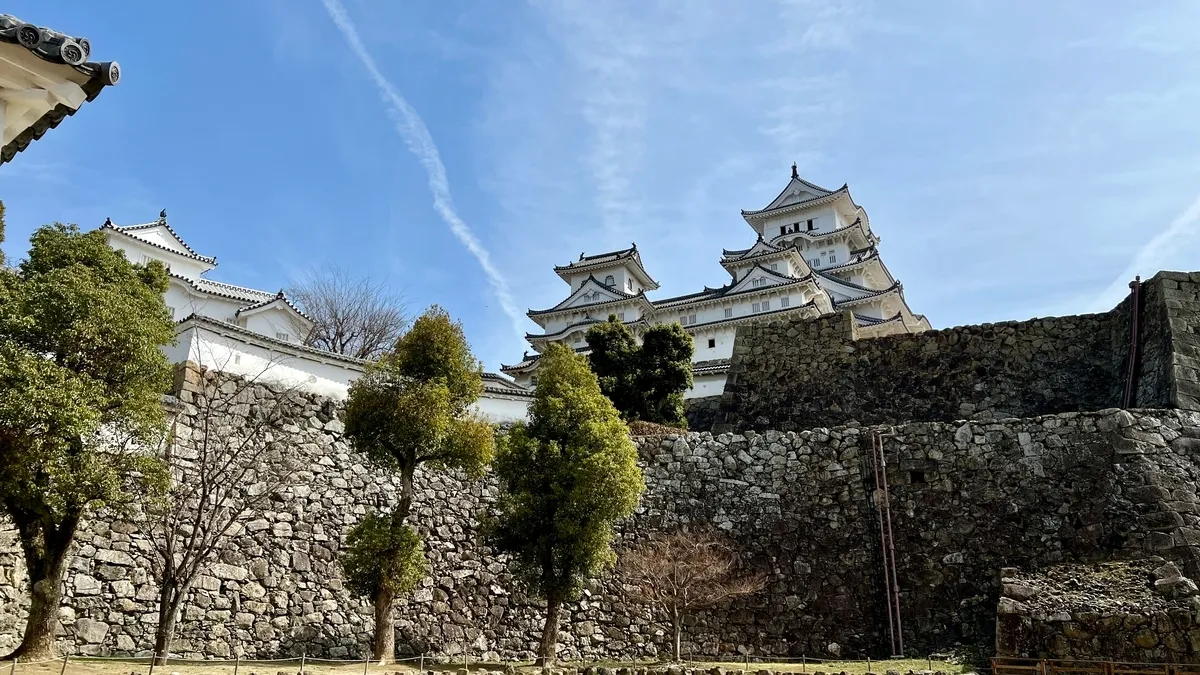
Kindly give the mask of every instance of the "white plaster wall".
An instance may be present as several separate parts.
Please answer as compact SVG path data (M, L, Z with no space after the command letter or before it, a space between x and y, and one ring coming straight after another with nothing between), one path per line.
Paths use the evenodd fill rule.
M491 396L486 391L473 406L474 410L493 423L523 420L527 418L529 401L520 399L503 398L498 396Z
M316 356L311 358L246 342L234 337L219 334L209 329L193 327L181 332L177 346L163 348L169 359L176 363L190 360L204 367L213 368L241 376L286 387L294 387L338 400L345 400L349 384L363 373L362 368L332 361L318 361Z
M723 393L724 388L727 376L723 373L719 374L698 376L694 378L693 388L684 393L684 399L699 398L709 396L719 395Z
M286 335L289 342L302 342L304 337L294 324L290 313L282 309L272 308L244 317L241 322L243 327L269 337L279 339L280 334Z
M174 310L174 315L177 320L184 318L193 313L236 324L236 314L237 310L251 303L205 295L198 295L194 293L186 282L172 278L164 298L166 305Z
M736 333L736 328L724 328L702 331L694 336L695 347L693 360L697 362L716 359L731 358L733 349L733 344ZM710 340L714 342L714 348L708 346Z
M130 262L143 264L148 260L157 260L163 263L173 273L189 278L197 278L212 266L191 259L173 255L167 251L106 231L106 237L110 247L123 252Z

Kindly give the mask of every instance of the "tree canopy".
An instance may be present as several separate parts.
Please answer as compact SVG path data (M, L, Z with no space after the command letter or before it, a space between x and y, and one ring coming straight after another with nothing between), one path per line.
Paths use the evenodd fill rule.
M340 559L350 588L361 595L371 597L382 591L394 595L408 592L415 588L428 570L420 537L411 526L397 522L391 515L371 513L364 517L347 535Z
M499 445L495 466L501 489L494 516L486 525L488 540L497 548L512 555L513 571L549 604L541 651L541 658L553 662L557 640L558 613L563 602L577 595L584 581L615 561L611 547L614 523L632 513L645 487L636 459L636 450L614 406L603 394L585 359L561 344L551 344L543 354L528 423L518 421Z
M640 420L676 426L686 426L683 394L692 384L691 361L694 351L692 337L677 323L654 326L644 332L641 346L627 327L613 315L608 320L590 327L586 337L590 349L589 362L598 379L602 391L613 403L626 421Z
M35 597L20 654L44 654L51 651L53 615L56 611L64 559L79 521L86 509L99 504L117 505L166 487L166 476L161 462L142 450L160 437L164 415L160 399L170 385L171 368L159 346L174 341L174 326L161 294L167 289L166 269L159 263L131 264L97 232L81 233L77 227L55 224L35 231L29 256L11 273L0 274L0 504L17 525Z
M298 328L308 329L304 344L321 349L362 359L375 359L388 351L402 335L408 322L407 303L399 293L394 292L383 283L356 277L339 266L310 269L298 282L287 288L287 294L304 312L312 322L311 329L306 323L298 323Z
M356 550L345 561L347 572L363 582L357 588L372 597L375 605L375 654L381 662L391 661L394 650L392 604L394 593L405 588L408 573L414 570L415 553L403 547L413 545L419 553L421 543L405 524L413 506L415 469L422 463L435 470L459 469L472 476L481 476L494 454L494 433L491 425L469 409L482 392L482 367L469 348L461 326L440 307L430 307L379 361L351 385L344 415L345 433L352 446L378 467L398 472L401 484L400 499L390 514L362 522L356 530ZM373 550L380 554L373 558L365 553Z

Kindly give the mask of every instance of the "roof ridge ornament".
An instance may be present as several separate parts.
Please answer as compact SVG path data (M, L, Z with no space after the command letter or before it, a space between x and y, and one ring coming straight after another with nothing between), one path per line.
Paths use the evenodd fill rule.
M159 214L159 218L158 218L160 222L165 223L167 219L167 214L166 209L162 209Z
M798 167L796 162L793 162L791 169L791 179L799 179L798 172Z
M111 220L111 217L106 217L106 219L104 223L104 226L110 227L114 226Z

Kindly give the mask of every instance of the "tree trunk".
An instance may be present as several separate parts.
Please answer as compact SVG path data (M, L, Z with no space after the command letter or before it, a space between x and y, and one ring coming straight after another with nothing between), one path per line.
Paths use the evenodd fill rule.
M43 524L17 523L21 534L30 586L31 601L22 643L6 659L15 659L19 657L27 661L49 659L57 657L54 641L54 631L61 602L62 587L67 558L80 518L80 513L68 513L56 527Z
M388 588L379 588L374 595L375 628L374 637L374 656L380 665L386 665L395 661L395 635L393 609L394 593Z
M165 665L175 636L175 629L181 604L189 589L187 583L181 587L174 581L164 580L159 597L159 605L158 622L155 633L154 661L156 665Z
M540 667L551 667L555 664L558 640L559 618L562 602L558 599L548 599L546 617L536 665Z
M671 621L673 640L673 660L676 662L681 662L681 635L682 623L680 613L678 607L672 607L671 612Z
M403 524L407 519L410 513L414 497L414 484L415 462L410 462L405 464L401 468L401 492L399 501L394 512L394 516L399 524Z

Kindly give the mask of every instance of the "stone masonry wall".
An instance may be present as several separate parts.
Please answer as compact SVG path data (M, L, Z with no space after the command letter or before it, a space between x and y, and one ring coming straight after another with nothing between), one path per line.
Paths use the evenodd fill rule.
M996 654L1003 656L1034 658L1119 660L1129 662L1161 662L1194 663L1200 652L1200 599L1196 583L1182 574L1176 565L1157 556L1139 560L1054 566L1042 571L1024 572L1011 567L1001 571L1002 594L997 609Z
M1127 375L1130 337L1130 302L1128 298L1111 312L980 325L857 340L852 320L846 314L739 328L715 430L764 429L791 430L850 423L901 423L917 420L983 419L1095 410L1120 406ZM1134 404L1139 407L1200 409L1200 333L1196 332L1200 309L1200 273L1161 273L1144 285Z
M885 440L907 646L921 653L958 642L991 643L997 594L996 569L1149 553L1194 564L1200 532L1195 486L1200 476L1200 414L1180 411L1110 411L985 422L927 422L902 425ZM700 616L687 630L686 648L694 653L823 654L880 654L884 649L879 546L868 450L873 429L854 426L792 433L692 434L638 439L648 490L636 515L624 528L619 544L687 524L725 531L742 548L747 564L770 574L770 586L759 595ZM194 589L181 621L178 653L259 658L306 652L313 656L360 657L368 647L371 625L369 606L344 588L335 558L344 534L368 510L395 499L396 483L347 448L332 404L309 396L297 406L280 435L307 468L264 514L245 525ZM491 480L467 481L458 476L421 474L413 519L424 535L432 571L420 588L398 605L398 647L410 653L527 658L536 645L542 613L513 583L502 561L479 542L477 517L496 497ZM155 616L155 583L148 572L151 547L139 522L99 517L85 523L67 580L61 634L64 649L91 654L146 652L150 648ZM612 578L596 581L563 619L564 656L593 658L646 657L665 647L664 631L624 598ZM8 600L0 615L0 649L16 640L23 611ZM0 556L0 578L11 579L19 560ZM261 386L252 396L260 401L277 394ZM2 599L24 594L4 589Z

